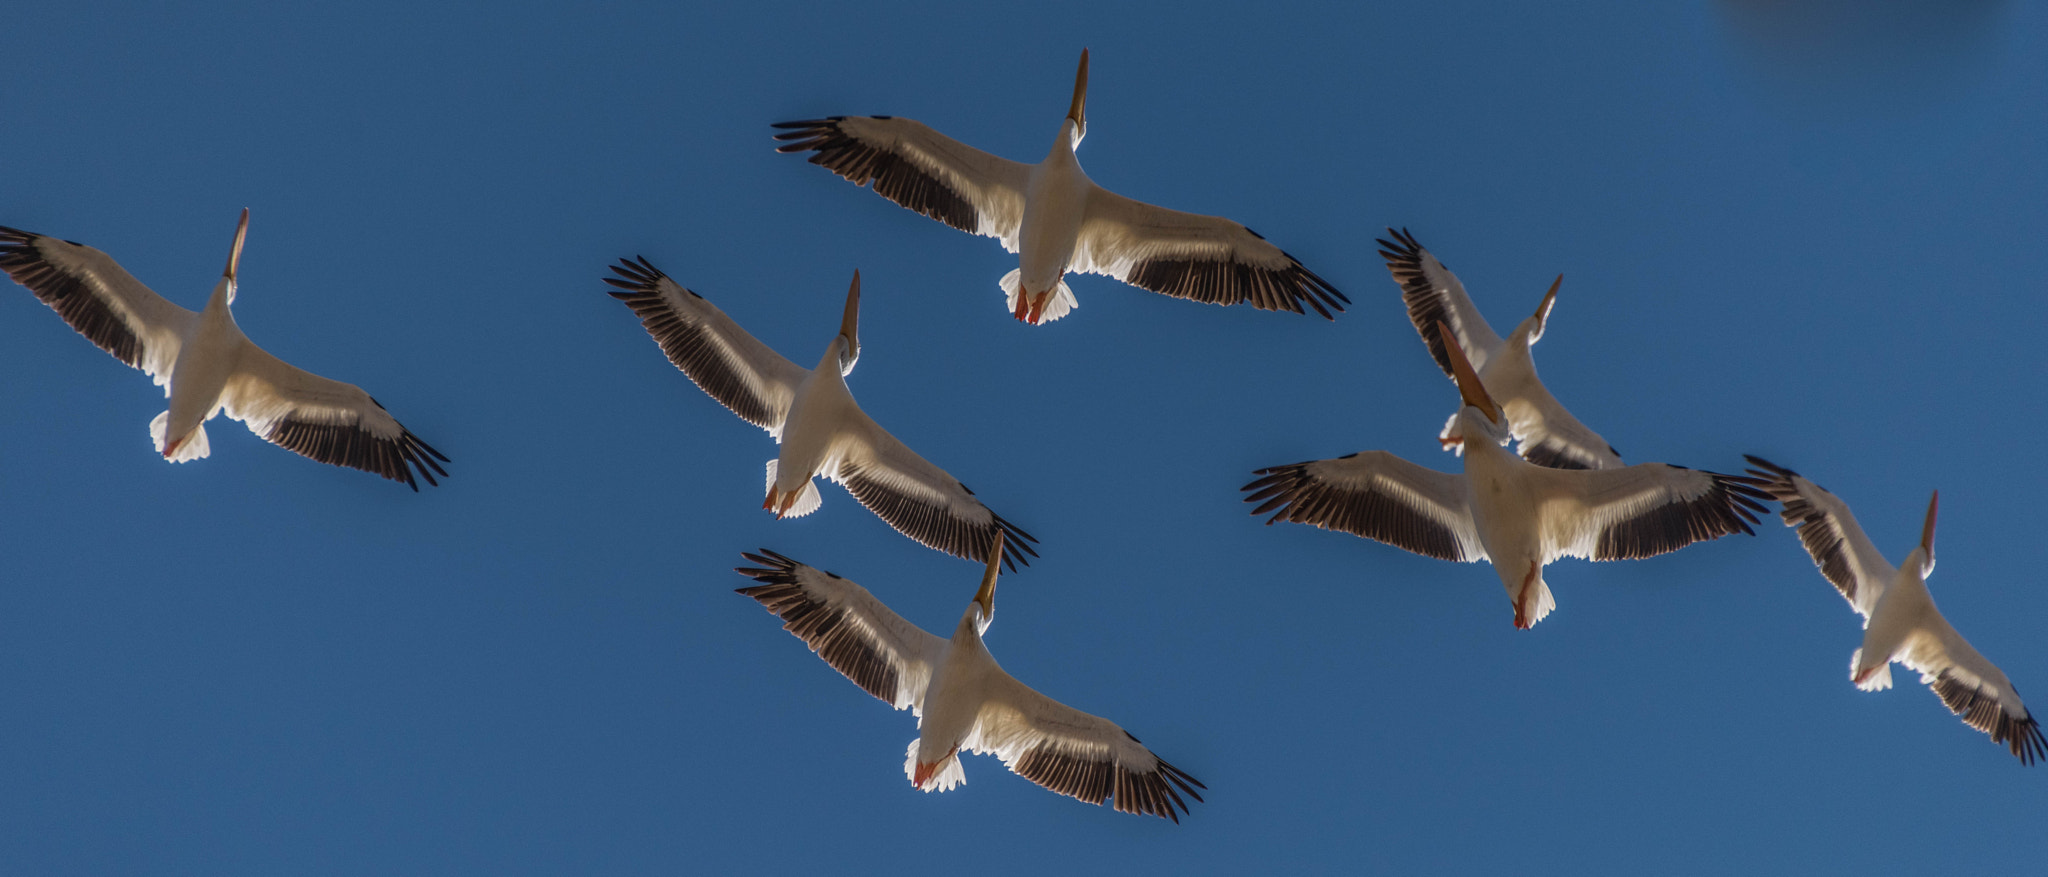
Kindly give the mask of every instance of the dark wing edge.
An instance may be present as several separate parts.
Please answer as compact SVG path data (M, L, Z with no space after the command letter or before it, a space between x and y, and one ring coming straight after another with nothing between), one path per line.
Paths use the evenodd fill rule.
M807 161L825 168L861 187L872 183L873 191L897 204L971 234L980 234L980 213L967 198L912 161L850 135L839 124L846 116L834 116L820 119L774 123L772 127L785 130L773 139L786 142L776 148L779 153L815 152Z
M1317 479L1306 469L1319 460L1258 469L1253 474L1262 476L1239 489L1252 493L1242 501L1262 503L1249 514L1256 516L1272 512L1267 525L1283 520L1347 532L1438 560L1463 561L1467 558L1453 529L1418 512L1392 494L1379 489L1353 490Z
M1003 562L1008 570L1015 572L1020 564L1029 566L1029 557L1039 556L1032 546L1037 539L981 504L990 516L990 523L983 525L958 517L918 496L897 489L884 480L870 477L858 464L842 463L839 479L856 500L899 532L926 546L954 556L985 563L996 531L1003 531L1005 547ZM962 483L960 487L969 497L975 494Z
M1539 442L1521 444L1518 450L1523 459L1529 463L1547 468L1574 470L1589 470L1595 468L1579 456L1564 441L1554 438L1547 438ZM1609 451L1614 452L1610 445Z
M630 307L667 358L706 393L751 424L772 430L781 412L772 411L764 400L749 390L747 381L704 322L686 318L667 303L659 289L660 280L671 279L641 256L633 260L621 259L618 265L609 266L618 277L604 277L604 282L620 290L607 293ZM676 283L686 294L702 299L698 294Z
M1113 809L1123 813L1160 816L1178 824L1178 814L1190 812L1180 793L1202 803L1203 797L1195 790L1208 788L1192 776L1155 755L1156 767L1148 771L1137 771L1115 761L1113 752L1083 753L1055 741L1045 741L1026 751L1011 767L1013 772L1049 790L1100 806L1113 797ZM1134 743L1138 739L1126 733Z
M1758 523L1757 514L1769 512L1761 501L1772 498L1760 488L1766 483L1760 479L1699 470L1712 479L1710 488L1699 496L1660 505L1612 523L1601 531L1592 560L1640 559L1667 553L1697 542L1715 539L1738 532L1755 535L1750 525Z
M2048 758L2048 744L2036 720L2029 714L2014 716L2004 710L1997 697L1978 686L1968 683L1945 670L1929 683L1944 705L1971 727L1988 734L1994 743L2002 744L2026 766Z
M1334 320L1334 312L1343 312L1350 300L1327 281L1301 264L1294 256L1282 251L1290 264L1280 269L1263 268L1239 261L1201 258L1163 257L1138 260L1120 280L1153 292L1180 298L1225 306L1248 302L1260 310L1305 313L1304 303L1325 319ZM1246 228L1255 237L1262 237Z
M900 674L875 643L860 635L855 625L846 624L851 612L846 607L833 607L807 593L797 577L797 568L804 565L765 547L760 554L743 552L743 557L761 567L736 567L734 571L764 584L736 589L737 593L753 598L784 622L783 628L807 644L823 661L871 695L894 706L899 698ZM823 575L839 577L820 570Z
M448 458L400 425L397 437L381 438L359 423L323 423L298 418L294 412L278 420L263 436L266 440L313 460L372 473L390 480L402 482L418 492L414 471L431 486L439 486L435 476L447 477L447 473L436 461L449 462ZM384 408L372 398L371 403Z
M1826 511L1816 506L1800 494L1792 479L1800 476L1798 472L1747 453L1744 458L1754 467L1748 473L1763 480L1763 489L1782 505L1781 516L1787 526L1795 528L1802 544L1823 575L1853 606L1857 605L1857 581L1848 556L1850 549L1838 522Z
M1387 232L1394 240L1376 239L1380 255L1385 261L1389 272L1402 289L1402 296L1413 324L1435 360L1447 376L1453 374L1453 366L1442 340L1435 328L1439 321L1459 329L1457 316L1447 304L1447 295L1441 295L1425 274L1422 261L1426 251L1405 228L1397 230L1390 227Z
M145 369L143 345L128 324L79 277L59 269L44 258L35 242L45 236L0 225L0 268L58 313L65 322L94 344L129 366Z

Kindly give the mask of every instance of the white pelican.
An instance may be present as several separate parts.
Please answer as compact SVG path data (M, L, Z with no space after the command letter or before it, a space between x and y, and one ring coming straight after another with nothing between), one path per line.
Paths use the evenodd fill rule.
M2026 765L2048 757L2048 742L2006 675L1978 652L1942 617L1924 583L1934 566L1934 534L1939 492L1930 501L1920 542L1895 570L1867 537L1844 502L1796 472L1754 456L1746 456L1765 480L1765 489L1783 504L1782 517L1788 527L1795 527L1802 542L1820 570L1865 621L1866 633L1850 664L1851 681L1865 691L1891 688L1890 662L1896 661L1921 673L1921 678L1964 723L1988 734L1993 742L2003 744Z
M609 294L630 306L670 361L709 395L748 422L767 430L780 443L778 457L767 464L765 508L781 518L805 516L818 508L822 500L813 478L820 475L844 485L860 503L900 532L929 547L980 562L994 533L1032 542L1036 539L987 508L968 488L881 428L860 409L844 382L860 355L857 327L860 281L856 270L845 304L841 327L814 369L806 370L769 349L702 296L682 287L643 259L622 261L604 281L618 290Z
M1415 327L1448 377L1453 368L1436 330L1439 322L1447 323L1470 358L1488 395L1499 403L1522 458L1550 468L1609 469L1625 465L1611 445L1572 416L1547 390L1536 373L1530 348L1542 337L1563 276L1554 282L1533 315L1521 321L1504 342L1479 314L1457 277L1404 230L1387 229L1394 240L1377 239L1391 275L1403 289L1403 297Z
M203 423L223 410L266 440L317 461L365 470L416 488L415 471L431 485L448 459L407 430L361 388L303 371L262 350L246 337L229 311L237 292L236 274L248 224L248 209L243 210L223 275L200 313L191 312L157 295L99 249L0 225L0 268L55 310L78 332L123 362L143 370L165 389L169 407L149 424L153 443L167 461L184 462L209 456L210 447Z
M1268 524L1283 520L1350 532L1429 557L1464 562L1491 561L1514 606L1514 626L1525 630L1546 616L1556 604L1542 577L1542 567L1562 556L1609 560L1649 557L1739 531L1752 534L1762 494L1751 479L1655 463L1600 470L1555 469L1533 465L1503 449L1509 437L1498 406L1488 396L1447 328L1442 329L1464 404L1450 428L1448 443L1463 443L1463 475L1422 468L1381 450L1258 470L1260 478L1245 486L1248 502L1262 502L1251 514L1274 513Z
M998 532L980 588L948 640L922 630L896 614L858 584L767 550L742 555L759 566L735 570L764 584L736 590L760 602L826 662L869 693L898 709L910 708L919 719L920 737L908 747L905 772L920 791L945 791L965 782L959 751L996 755L1014 772L1048 789L1098 805L1113 797L1116 811L1165 817L1175 821L1188 808L1175 788L1200 802L1201 782L1155 755L1114 722L1070 708L1026 686L1002 670L981 639L991 622L1002 535Z
M1088 53L1084 48L1069 111L1046 159L1035 165L1006 160L955 141L914 120L885 116L836 116L823 119L777 123L780 153L815 151L809 160L908 208L964 231L999 239L1009 252L1020 254L1020 267L1000 279L1008 306L1016 318L1034 325L1064 316L1078 304L1063 277L1069 271L1103 274L1153 292L1220 305L1249 302L1259 309L1301 313L1305 304L1327 319L1350 300L1301 263L1244 226L1228 219L1169 210L1120 196L1095 185L1081 169L1074 152L1085 135Z

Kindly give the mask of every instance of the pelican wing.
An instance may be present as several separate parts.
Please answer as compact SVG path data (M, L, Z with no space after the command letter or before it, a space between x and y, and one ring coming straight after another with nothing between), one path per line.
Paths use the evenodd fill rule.
M1439 320L1450 327L1475 371L1481 370L1500 348L1502 341L1480 314L1457 277L1403 229L1398 231L1388 228L1392 240L1377 239L1382 256L1394 280L1400 285L1412 322L1432 355L1447 376L1454 374L1451 361L1436 328Z
M737 589L738 593L751 597L784 621L784 628L802 640L827 663L864 690L899 710L909 708L921 715L926 688L934 670L942 660L949 642L908 622L855 582L801 563L766 548L760 554L744 553L746 559L761 566L735 568L736 572L759 581L760 585Z
M1658 463L1644 463L1619 469L1569 470L1532 467L1526 470L1534 482L1546 564L1562 555L1597 560L1635 559L1653 556L1736 532L1750 533L1768 495L1757 489L1756 480Z
M417 488L414 472L435 486L435 475L447 475L437 462L448 459L407 430L365 391L354 385L321 377L290 365L245 340L235 354L235 363L219 402L229 416L243 422L258 436L313 460L367 471Z
M1267 525L1284 520L1352 533L1432 558L1469 562L1487 559L1470 508L1464 476L1423 468L1383 451L1365 451L1343 457L1260 469L1253 474L1264 476L1241 488L1252 493L1244 501L1263 503L1252 511L1253 516L1274 512Z
M779 153L816 152L808 159L859 185L873 184L873 191L894 202L963 231L999 239L1010 252L1017 252L1030 165L1004 159L958 142L915 120L885 116L837 116L824 119L776 123Z
M1564 469L1614 469L1624 465L1618 454L1606 440L1576 419L1551 395L1537 376L1527 356L1503 356L1483 377L1484 386L1506 414L1511 434L1518 442L1517 452L1525 459L1539 466Z
M1929 602L1916 630L1908 636L1896 659L1921 673L1921 681L1929 686L1952 712L1962 717L1966 724L1989 735L1994 743L2003 744L2026 765L2048 757L2048 742L2006 675L1971 646Z
M1749 472L1765 481L1762 488L1783 505L1782 517L1787 527L1795 527L1801 541L1823 575L1867 622L1885 588L1895 579L1898 571L1874 546L1844 502L1796 472L1755 456L1745 456L1755 468Z
M845 486L860 503L898 531L931 548L986 564L995 533L1002 530L1007 547L1002 560L1013 572L1019 563L1029 565L1023 555L1037 556L1029 544L1038 540L986 507L973 492L949 474L921 457L855 407L845 428L837 438L832 461L828 462L822 473Z
M972 752L996 754L1013 772L1055 792L1099 805L1112 798L1115 811L1154 815L1178 821L1178 813L1189 812L1181 793L1200 802L1201 782L1157 756L1115 723L1064 705L1024 685L997 667L987 677L986 697L973 728L961 744Z
M159 386L167 385L183 340L199 316L159 296L98 249L8 227L0 226L0 268L56 311L75 330L118 359L149 374Z
M1176 297L1222 305L1250 302L1257 309L1302 313L1304 303L1329 320L1350 300L1297 260L1241 224L1227 219L1166 209L1118 195L1091 183L1071 269L1110 276L1144 289Z
M610 269L620 276L604 278L606 283L620 290L608 293L628 305L671 362L703 390L745 420L768 431L778 439L798 387L809 373L758 341L702 296L679 285L642 258L636 261L623 260Z

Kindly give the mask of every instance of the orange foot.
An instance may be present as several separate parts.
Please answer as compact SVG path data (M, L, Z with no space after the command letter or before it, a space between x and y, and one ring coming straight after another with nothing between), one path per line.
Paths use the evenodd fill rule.
M1853 684L1862 685L1877 673L1885 664L1880 664L1866 669L1862 671L1852 680Z
M165 459L171 459L177 450L184 442L186 438L180 438L166 442L162 453Z
M1515 611L1514 626L1518 629L1528 630L1533 627L1535 610L1534 601L1538 592L1533 587L1540 574L1540 565L1531 560L1529 571L1523 582L1520 596L1515 602Z
M1030 298L1030 294L1020 285L1017 298L1017 304L1013 315L1018 321L1035 322L1027 319Z
M943 765L957 753L957 747L939 760L930 763L918 762L914 771L913 784L921 790Z

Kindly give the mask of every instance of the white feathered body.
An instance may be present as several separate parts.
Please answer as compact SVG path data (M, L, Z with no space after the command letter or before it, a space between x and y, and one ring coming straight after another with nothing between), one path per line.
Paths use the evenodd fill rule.
M779 443L778 458L769 465L769 486L780 493L803 492L787 512L788 516L802 516L816 509L822 500L812 478L835 465L837 427L859 422L862 416L842 374L845 336L836 336L819 363L799 385L777 439Z
M232 293L232 283L224 278L217 286L186 337L182 341L165 390L169 400L167 411L151 423L152 438L159 453L169 443L183 441L169 459L177 463L206 457L209 450L201 425L220 411L222 394L237 364L237 354L249 342L234 320L228 304Z
M920 737L911 746L906 772L915 781L917 763L934 764L952 757L976 729L986 694L996 688L995 682L1005 675L982 641L983 624L979 605L971 605L956 627L942 661L938 664L926 689L919 720ZM925 783L925 791L944 791L964 781L964 775L956 757Z
M1457 430L1464 439L1462 456L1474 523L1482 545L1512 602L1521 600L1532 562L1538 569L1532 586L1538 589L1539 599L1531 621L1539 620L1555 605L1540 577L1544 557L1539 510L1538 481L1523 476L1522 469L1535 467L1502 447L1507 437L1505 426L1490 423L1476 409L1467 405L1455 417Z

